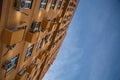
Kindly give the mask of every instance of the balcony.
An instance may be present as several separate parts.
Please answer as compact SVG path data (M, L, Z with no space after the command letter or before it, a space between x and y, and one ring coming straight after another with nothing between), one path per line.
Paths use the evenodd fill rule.
M22 41L24 34L24 29L13 28L11 29L5 28L3 29L2 38L2 42L9 45L12 45Z
M37 42L39 36L39 32L33 32L35 33L29 32L27 32L25 40L31 43Z
M50 27L51 23L51 21L49 20L43 20L41 24L42 28L47 29Z

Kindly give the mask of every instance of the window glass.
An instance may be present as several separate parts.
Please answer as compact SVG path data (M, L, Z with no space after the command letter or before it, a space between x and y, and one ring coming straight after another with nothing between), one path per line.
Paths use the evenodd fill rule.
M3 0L0 0L0 17L1 19L2 7Z
M21 76L25 73L26 69L26 68L23 69L17 74Z
M43 39L39 41L37 46L37 50L42 47Z
M46 8L47 0L41 0L40 7L41 9L45 9Z
M28 47L26 55L26 58L30 56L31 56L33 49L34 45L30 45L32 46Z
M50 8L50 9L54 9L56 2L56 0L52 0L52 2Z
M18 56L16 56L12 58L4 63L3 67L6 71L7 73L11 71L16 68L18 60Z
M45 39L45 43L47 43L49 39L50 35L50 34L46 36Z
M27 9L31 9L32 4L32 0L26 0L25 3L25 8Z
M32 62L32 64L35 64L37 60L37 58L35 58Z

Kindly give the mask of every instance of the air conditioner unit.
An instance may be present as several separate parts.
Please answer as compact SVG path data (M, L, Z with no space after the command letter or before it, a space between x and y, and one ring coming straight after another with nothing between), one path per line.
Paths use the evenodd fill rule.
M16 8L18 11L22 11L25 7L26 0L17 0L16 4Z
M31 43L37 42L39 36L39 32L37 32L33 33L29 31L30 32L27 32L25 40Z
M24 25L20 25L20 28L16 27L17 28L4 28L2 32L2 41L4 44L11 45L21 42L23 39L24 34L25 30L23 27L27 25L25 23Z
M33 33L39 31L40 23L41 22L36 22L36 21L32 23L31 30L29 30Z

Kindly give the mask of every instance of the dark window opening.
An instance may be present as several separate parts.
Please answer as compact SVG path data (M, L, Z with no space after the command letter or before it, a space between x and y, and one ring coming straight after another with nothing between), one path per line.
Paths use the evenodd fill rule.
M37 60L37 58L35 58L32 62L32 64L35 64Z
M44 49L42 52L41 50L41 54L44 54L45 53Z
M43 32L47 31L46 30L46 29L42 27L41 30Z
M52 0L52 2L50 8L50 9L54 9L56 2L56 0Z
M76 2L79 0L74 0Z
M25 9L31 9L33 0L26 0L25 3L25 7L24 5Z
M27 68L22 69L18 74L20 76L21 76L25 73L26 69Z
M43 39L39 41L37 46L37 50L41 48L43 43Z
M63 2L62 10L63 9L65 8L65 4L67 4L67 1L65 0Z
M51 20L51 23L52 25L56 23L56 19L52 19L54 20Z
M26 58L30 56L31 56L33 49L34 45L32 45L27 49Z
M47 4L47 0L41 0L40 7L41 9L45 9Z
M45 43L47 43L49 39L50 35L50 34L46 36L45 39Z
M37 70L35 71L33 76L36 76L37 72Z

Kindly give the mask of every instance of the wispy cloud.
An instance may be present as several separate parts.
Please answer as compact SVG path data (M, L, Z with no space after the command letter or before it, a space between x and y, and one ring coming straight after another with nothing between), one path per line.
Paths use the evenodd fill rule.
M65 78L69 78L70 74L69 76L68 73L75 73L79 71L80 66L78 61L79 61L83 54L83 49L79 48L78 50L78 48L74 48L74 46L70 51L69 48L67 48L69 46L66 45L67 47L64 46L63 47L64 43L61 48L60 52L58 54L57 58L51 67L47 74L44 78L43 80L62 80L60 79L65 80L69 80ZM63 78L60 77L63 76ZM65 76L67 77L64 77Z
M118 0L81 0L76 13L73 19L64 42L57 57L55 61L44 78L43 80L120 80L120 54L120 44L119 46L120 40L120 1Z
M68 34L65 39L61 47L60 52L59 52L57 57L55 61L46 75L43 80L62 80L60 79L65 80L71 80L69 79L71 75L72 77L73 76L78 73L79 69L80 69L80 65L79 62L82 56L83 56L84 50L85 49L77 47L78 43L79 42L75 42L78 40L76 40L77 38L73 40L69 38L72 36ZM72 75L69 74L73 73ZM75 43L74 45L72 44Z

